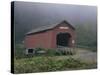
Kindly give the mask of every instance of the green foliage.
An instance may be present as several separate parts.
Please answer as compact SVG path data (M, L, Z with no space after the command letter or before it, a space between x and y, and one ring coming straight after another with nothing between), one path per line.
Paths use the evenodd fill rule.
M15 65L14 70L14 72L17 73L24 73L37 72L41 72L54 71L65 70L70 69L68 70L73 69L83 69L87 68L87 67L89 64L84 63L78 60L72 59L74 58L62 59L58 60L57 58L52 57L48 56L50 57L46 56L48 57L42 56L40 57L27 58L23 59L15 59L14 67Z
M26 55L25 53L25 49L23 45L21 44L16 44L15 49L15 57L16 59L27 58L31 58L35 56L55 56L68 55L73 55L73 52L72 51L60 50L53 49L39 48L35 48L35 54L30 54ZM40 51L45 51L45 53L37 53Z
M37 51L45 50L46 49L42 48L39 47L34 49Z
M15 47L15 53L14 51L15 55L15 58L21 58L25 56L24 54L25 50L22 44L16 44Z
M80 60L72 58L69 56L67 57L69 58L64 58L63 60L62 55L66 55L66 51L65 53L65 51L59 52L58 50L58 52L54 49L49 49L39 48L35 49L39 51L43 50L46 51L46 54L42 55L25 55L24 52L25 50L23 46L24 45L18 44L15 46L16 52L15 52L14 67L14 72L17 73L27 73L36 72L40 72L55 71L67 70L78 69L84 69L95 68L96 64L85 63L80 61ZM70 52L67 53L68 54L70 54Z
M74 26L76 27L76 40L77 44L76 45L81 48L87 48L93 51L94 51L98 50L96 49L97 45L97 33L96 26L93 26L92 24L84 23L87 25L78 25Z
M49 56L55 56L56 54L56 50L54 49L46 49L46 55Z
M27 58L31 58L35 55L26 55L25 53L25 49L23 45L24 44L16 44L15 47L14 57L17 59Z

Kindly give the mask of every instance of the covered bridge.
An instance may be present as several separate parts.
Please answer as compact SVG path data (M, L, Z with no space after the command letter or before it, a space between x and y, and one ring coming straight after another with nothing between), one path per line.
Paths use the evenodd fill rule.
M25 46L26 49L30 49L39 47L40 48L56 48L62 46L67 47L71 47L71 48L75 47L75 28L70 24L66 21L63 21L57 24L55 24L44 26L34 29L27 33L26 34L24 42Z

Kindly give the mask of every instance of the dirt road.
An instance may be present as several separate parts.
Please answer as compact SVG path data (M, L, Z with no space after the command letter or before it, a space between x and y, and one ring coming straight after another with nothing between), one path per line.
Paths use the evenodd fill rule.
M75 55L66 56L62 56L58 58L61 59L65 59L71 57L75 59L78 59L84 62L91 63L96 63L97 61L97 53L95 52L93 52L89 50L77 48L75 49L76 53Z
M94 52L88 50L82 49L76 49L76 54L71 57L76 58L77 58L83 61L93 63L97 62L97 54L98 53Z

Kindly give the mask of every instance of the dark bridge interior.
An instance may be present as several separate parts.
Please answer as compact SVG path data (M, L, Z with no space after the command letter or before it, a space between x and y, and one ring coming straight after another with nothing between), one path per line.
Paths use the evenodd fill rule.
M57 42L56 41L57 46L61 46L68 47L69 46L69 42L70 38L71 37L69 33L59 33L57 36L56 40Z

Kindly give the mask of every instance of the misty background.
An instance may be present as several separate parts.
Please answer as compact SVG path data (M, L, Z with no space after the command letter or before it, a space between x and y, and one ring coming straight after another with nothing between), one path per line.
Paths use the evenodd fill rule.
M97 7L95 6L90 6L76 5L60 4L41 3L25 2L14 2L14 18L15 34L15 43L22 43L23 39L24 41L25 34L31 30L44 25L49 25L57 23L59 23L64 20L68 21L71 25L75 27L76 31L77 39L76 38L77 45L87 46L92 47L96 47L97 43Z

